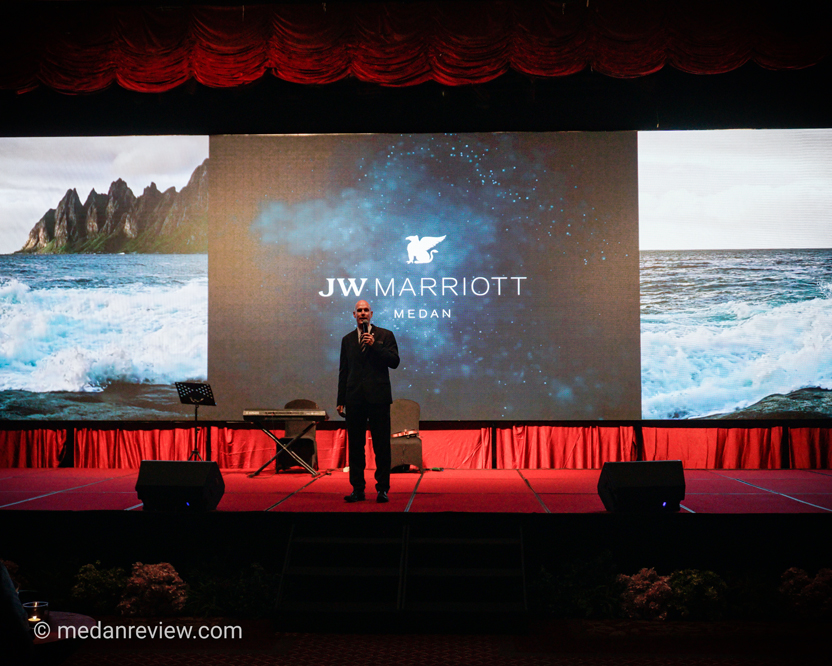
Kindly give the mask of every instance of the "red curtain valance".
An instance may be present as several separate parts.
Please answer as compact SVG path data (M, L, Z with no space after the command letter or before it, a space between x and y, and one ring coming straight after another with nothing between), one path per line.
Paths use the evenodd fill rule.
M686 469L782 469L781 445L784 427L758 428L660 428L644 427L642 431L644 444L644 460L682 460Z
M624 461L637 459L634 426L551 426L505 426L496 428L496 460L492 461L491 428L452 430L421 430L424 467L443 467L458 469L597 469L608 461ZM784 467L811 469L829 469L832 464L832 428L800 427L789 428L787 458L783 458L784 426L761 428L667 428L643 427L643 460L683 460L686 469L778 469ZM138 430L105 430L79 428L74 431L74 466L80 468L138 468L143 459L186 460L193 447L193 430L189 428ZM67 439L67 430L0 430L0 468L31 467L56 467ZM223 469L257 469L275 454L275 444L259 430L211 427L212 457ZM347 465L346 431L341 428L317 432L319 469L337 469ZM205 459L207 428L201 428L197 446L201 456Z
M791 428L789 434L790 445L789 449L790 467L801 469L832 469L832 429L826 428Z
M193 429L177 428L166 430L98 430L80 428L75 431L74 465L83 468L139 468L142 460L187 460L193 447ZM445 467L457 469L475 469L492 468L490 428L462 430L429 430L421 432L424 467ZM224 469L257 469L273 457L277 451L274 442L258 429L211 427L211 457ZM0 430L0 467L42 467L57 466L57 458L52 465L48 460L33 457L25 442L34 441L37 434L21 435L13 431L7 436ZM342 468L348 464L346 430L342 428L333 430L321 430L316 433L318 468L322 470ZM207 428L200 428L197 449L203 459L207 459L206 452ZM374 467L369 434L367 444L368 469ZM272 430L274 436L283 437L283 430Z
M129 90L159 93L193 80L210 87L236 87L253 82L268 74L300 84L326 84L348 77L388 86L406 86L432 81L451 86L487 82L512 69L535 77L571 75L588 67L605 75L626 78L650 74L668 64L690 73L723 73L752 61L768 69L796 69L815 64L830 52L830 13L826 4L801 1L726 2L722 0L569 0L562 2L539 0L450 2L437 0L422 2L325 3L219 6L128 6L112 3L4 3L0 10L4 35L0 42L0 89L26 92L41 84L69 94L99 91L115 83Z
M507 428L497 428L496 467L502 469L600 469L605 462L636 461L635 431L632 426L609 427L595 426L586 427L580 426L571 427L555 426L525 426L520 425Z
M67 433L65 429L34 429L30 430L18 430L0 431L0 468L51 468L59 465L61 455L66 443Z

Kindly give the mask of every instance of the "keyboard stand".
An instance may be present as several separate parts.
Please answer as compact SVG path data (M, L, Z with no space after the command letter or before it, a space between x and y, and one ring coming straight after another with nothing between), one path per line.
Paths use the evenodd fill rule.
M271 432L264 426L259 426L262 431L275 442L277 446L281 448L304 468L308 472L314 477L320 474L290 448L295 442L299 440L310 430L317 424L313 421L308 424L305 429L286 444L284 444ZM281 449L277 449L276 454L256 471L248 476L252 478L257 476L270 464L276 461Z

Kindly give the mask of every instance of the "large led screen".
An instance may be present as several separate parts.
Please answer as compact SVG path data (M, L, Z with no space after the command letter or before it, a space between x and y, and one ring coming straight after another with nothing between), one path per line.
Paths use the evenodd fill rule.
M223 404L217 411L226 418L240 418L244 408L275 408L294 398L308 398L334 413L341 338L356 327L351 313L359 298L371 303L375 324L395 332L402 364L391 372L394 396L419 401L425 420L532 419L636 419L640 417L639 315L637 197L637 137L635 133L264 136L218 136L211 139L209 376Z
M832 133L828 130L657 132L639 133L639 176L641 283L642 402L644 419L732 418L827 418L832 415L832 232Z
M174 381L207 379L207 175L208 137L77 137L69 138L0 138L0 419L41 419L140 420L181 418L191 411L179 405Z
M217 403L199 418L237 421L245 408L275 409L296 398L309 398L334 415L341 337L354 330L353 307L359 298L370 302L376 325L393 330L398 342L402 364L391 373L394 397L419 401L424 421L827 418L832 414L832 130L734 130L698 132L35 138L0 138L0 420L179 420L193 417L193 408L179 404L175 381L210 381Z

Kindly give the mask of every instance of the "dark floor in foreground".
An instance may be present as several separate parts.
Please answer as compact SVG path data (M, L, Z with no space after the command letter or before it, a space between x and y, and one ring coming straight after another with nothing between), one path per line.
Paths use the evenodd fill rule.
M106 665L143 666L201 664L207 665L302 666L356 665L367 666L491 666L533 666L539 664L581 665L586 664L619 665L663 664L682 665L827 664L829 625L797 623L741 622L674 622L562 620L531 621L527 627L507 632L433 633L397 633L393 634L371 633L288 633L275 630L272 621L242 621L243 640L86 640L66 659L65 666ZM194 621L194 627L207 621Z

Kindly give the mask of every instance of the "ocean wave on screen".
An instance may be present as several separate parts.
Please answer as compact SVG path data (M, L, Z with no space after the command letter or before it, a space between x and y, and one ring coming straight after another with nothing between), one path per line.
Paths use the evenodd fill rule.
M719 305L724 318L712 309L705 317L700 312L699 323L692 317L669 318L642 321L642 409L644 418L659 419L689 418L731 412L754 403L769 395L811 386L832 387L832 300L818 298L765 308L756 303L727 303Z
M16 279L13 278L0 281L0 316L2 316L3 309L4 304L11 304L19 302L31 291L30 287Z
M0 283L0 390L22 390L36 392L61 391L83 392L100 391L113 382L167 384L186 379L207 378L207 278L201 277L185 283L149 286L140 283L124 285L117 288L75 289L32 289L13 279Z

